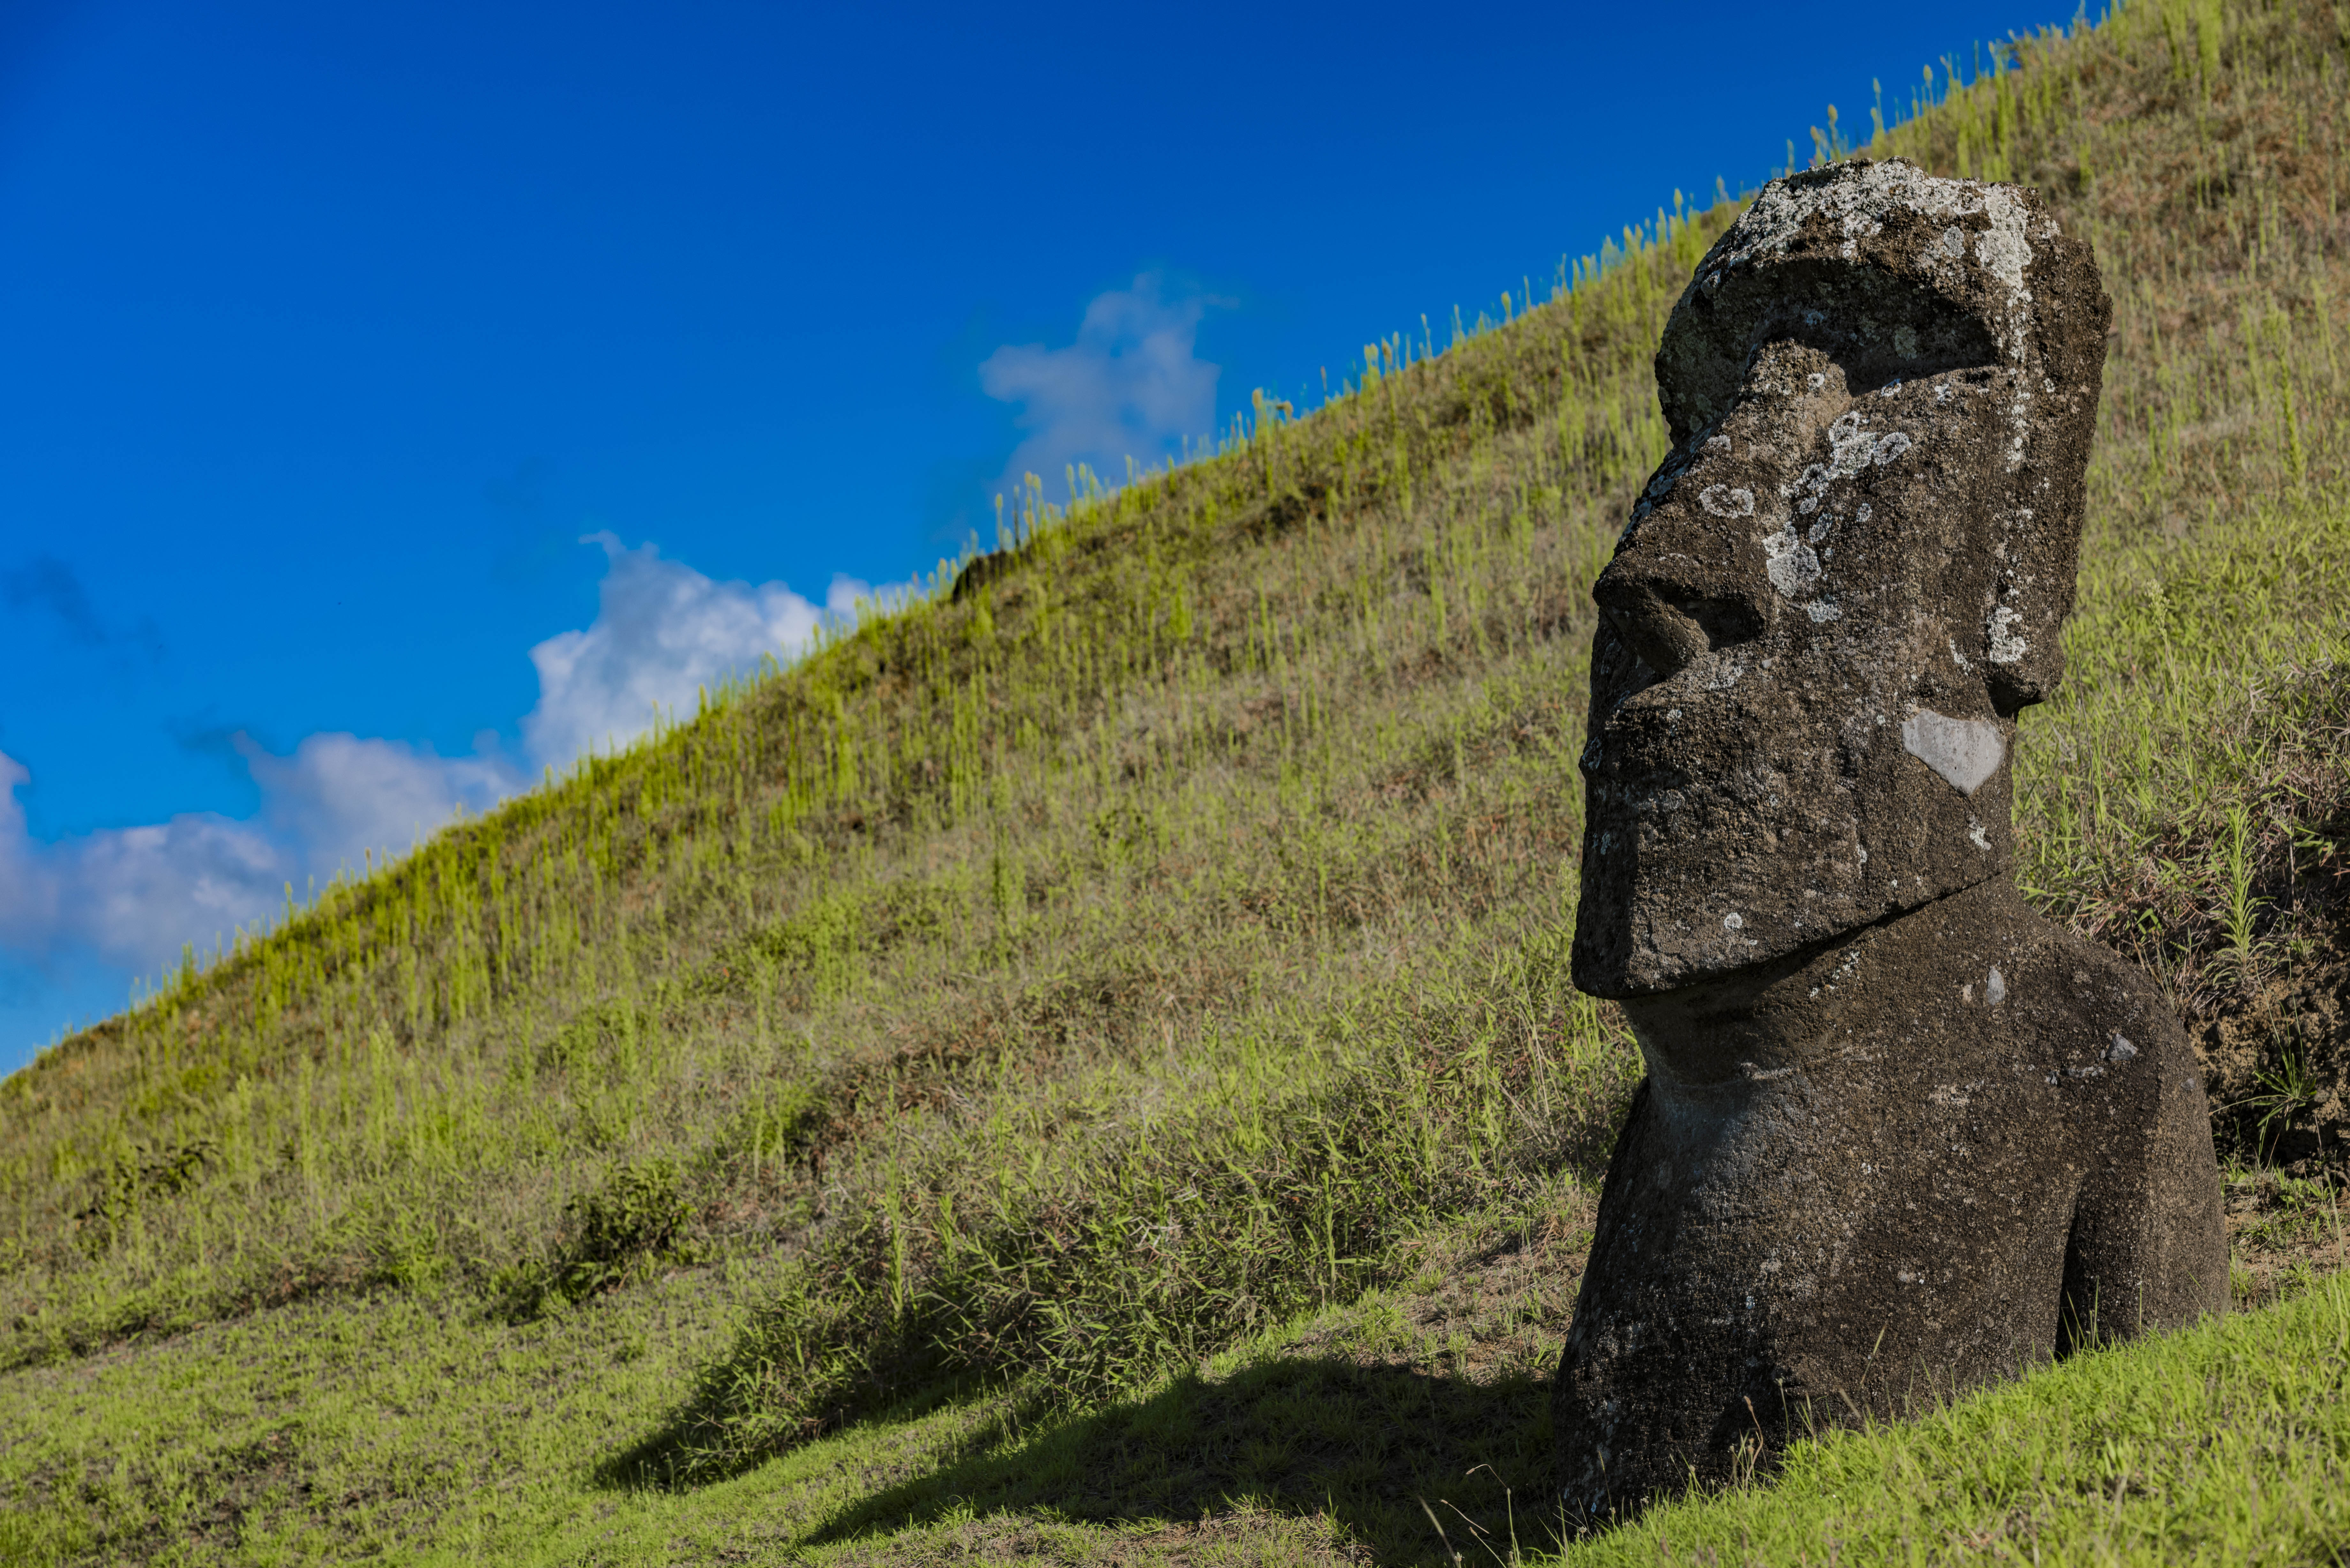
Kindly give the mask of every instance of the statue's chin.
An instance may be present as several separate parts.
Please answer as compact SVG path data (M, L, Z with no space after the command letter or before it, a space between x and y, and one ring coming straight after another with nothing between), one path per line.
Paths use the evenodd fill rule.
M1572 955L1570 975L1578 991L1606 1001L1628 1002L1668 994L1698 984L1725 980L1743 972L1771 967L1788 956L1848 934L1867 923L1821 933L1812 941L1757 953L1744 962L1726 963L1651 950L1620 947L1612 951L1598 941L1586 943L1580 929Z
M1990 760L1959 747L1905 747L1894 724L1866 726L1869 747L1847 774L1843 732L1859 726L1785 723L1765 746L1715 744L1711 759L1700 750L1671 750L1631 725L1611 730L1589 783L1573 978L1586 993L1614 999L1659 992L1802 952L2007 873L2012 861L2012 785L2005 738Z
M1986 857L1973 876L1962 879L1898 871L1887 880L1899 883L1903 893L1887 888L1869 901L1838 909L1813 905L1803 915L1774 921L1761 914L1734 929L1717 929L1714 921L1688 919L1690 913L1731 904L1761 905L1752 888L1710 885L1669 867L1653 882L1637 877L1621 888L1586 882L1579 905L1569 972L1578 991L1605 1000L1622 1001L1658 995L1755 969L1836 942L1874 925L1898 918L1999 877L2005 859Z
M1667 993L1773 963L1795 949L1758 952L1742 962L1726 962L1699 955L1679 954L1618 941L1612 943L1586 938L1586 919L1604 929L1621 917L1612 914L1581 920L1571 961L1571 977L1578 991L1604 1000L1627 1002ZM1841 933L1824 933L1821 941Z

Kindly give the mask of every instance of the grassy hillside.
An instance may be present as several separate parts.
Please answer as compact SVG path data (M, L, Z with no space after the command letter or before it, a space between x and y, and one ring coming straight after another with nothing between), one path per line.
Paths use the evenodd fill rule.
M1612 1018L1568 987L1590 583L1664 441L1648 362L1666 309L1735 207L1675 203L1534 306L1511 298L1474 330L1388 337L1328 406L1300 418L1262 404L1220 456L1060 509L1029 496L1007 547L808 659L325 898L0 1085L0 1559L96 1561L948 1559L1441 1561L1481 1531L1544 1542L1545 1371L1564 1336L1604 1155L1638 1068ZM2116 308L2067 688L2022 725L2021 879L2048 909L2158 971L2210 1054L2247 1302L2293 1297L2279 1314L2066 1367L1928 1426L1799 1449L1780 1487L1659 1517L1640 1540L1794 1542L1832 1496L1854 1539L1946 1541L2080 1512L2125 1554L2230 1553L2341 1476L2341 1443L2293 1415L2340 1337L2340 1298L2305 1282L2339 1243L2327 1180L2344 1129L2342 842L2350 837L2345 257L2350 24L2330 7L2141 2L2100 28L2018 41L1969 88L1939 72L1870 151L2037 186L2097 251ZM2128 1432L2059 1423L2089 1390L2169 1389ZM2200 1533L2156 1530L2251 1479L2253 1511ZM2031 1472L1968 1468L2018 1424L2046 1428ZM2238 1434L2157 1463L2177 1429Z

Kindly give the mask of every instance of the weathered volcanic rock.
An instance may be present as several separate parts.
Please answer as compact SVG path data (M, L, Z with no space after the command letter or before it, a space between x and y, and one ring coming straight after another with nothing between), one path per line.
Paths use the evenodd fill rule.
M1615 1154L1556 1397L1568 1507L1590 1515L1731 1469L1742 1441L1774 1448L1791 1428L1889 1414L2099 1339L2223 1310L2228 1267L2207 1109L2194 1056L2147 977L2030 911L2009 885L2014 716L2062 678L2061 622L2069 611L2109 308L2088 254L2022 189L1935 179L1902 162L1841 164L1773 182L1708 254L1669 318L1656 365L1676 447L1649 483L1598 584L1575 982L1626 1006L1649 1073Z
M1930 178L1905 163L1838 165L1773 183L1708 254L1669 318L1657 358L1660 397L1677 445L1652 479L1594 596L1607 613L1594 651L1583 905L1575 950L1577 981L1606 996L1664 991L1697 976L1786 953L1998 875L2007 867L2013 715L2062 676L2061 621L2069 609L2109 308L2085 246L2061 234L2029 192Z

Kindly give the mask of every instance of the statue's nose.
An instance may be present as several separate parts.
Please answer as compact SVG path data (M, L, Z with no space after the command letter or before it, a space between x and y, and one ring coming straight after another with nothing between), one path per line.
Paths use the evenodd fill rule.
M1761 552L1747 517L1698 519L1686 515L1690 507L1678 496L1642 520L1592 588L1594 600L1625 642L1660 679L1669 679L1707 652L1758 638L1769 624L1770 607Z

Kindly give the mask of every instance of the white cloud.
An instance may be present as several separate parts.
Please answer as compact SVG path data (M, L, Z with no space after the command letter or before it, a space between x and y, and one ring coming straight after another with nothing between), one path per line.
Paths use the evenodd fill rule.
M0 943L12 947L35 946L43 932L54 927L57 917L57 888L38 863L28 836L22 806L16 798L16 790L29 782L30 774L23 764L0 752Z
M590 749L606 753L650 729L657 710L691 715L699 691L734 673L752 673L766 654L786 662L804 649L827 618L847 618L872 590L851 578L836 577L821 608L782 583L717 582L681 563L662 559L652 543L629 550L608 532L582 541L600 545L608 557L597 618L589 628L559 633L529 650L540 680L540 701L521 722L525 743L538 763L561 767Z
M361 870L367 851L400 853L443 826L461 809L479 812L525 786L527 778L496 753L449 760L402 742L323 732L306 738L289 756L275 756L242 734L235 742L264 795L260 815L244 822L212 813L178 814L164 823L101 830L45 845L30 839L15 790L31 779L25 766L0 753L0 945L39 959L61 948L80 948L133 971L155 969L175 961L186 942L209 948L214 940L282 911L287 884L304 896L344 869Z
M16 791L31 779L25 765L0 753L0 956L45 967L75 950L130 971L173 963L184 942L206 947L234 928L276 915L290 882L300 894L374 852L400 853L463 811L482 812L529 784L532 774L485 735L471 756L449 757L399 741L323 732L280 756L241 736L237 747L261 792L261 810L246 821L204 812L43 843L31 837ZM520 725L532 770L628 743L651 726L657 710L690 715L700 690L756 670L764 656L793 659L828 619L848 620L874 593L852 578L835 578L821 607L781 583L720 582L661 556L651 543L631 548L601 533L608 566L593 624L545 639L528 651L539 676L539 700ZM1196 330L1212 299L1171 292L1158 273L1092 299L1071 345L1003 345L979 367L986 394L1018 406L1023 439L1005 466L1005 490L1034 471L1058 494L1066 466L1082 462L1116 482L1128 456L1149 464L1211 434L1219 367L1196 358Z
M265 914L277 904L292 867L281 848L245 825L212 814L182 814L166 823L94 833L71 843L50 861L63 918L57 934L88 946L109 959L138 968L157 968L177 955L184 942L204 942Z
M268 910L292 867L283 850L260 830L213 814L182 814L162 824L95 832L47 846L30 840L15 791L31 778L24 765L0 754L0 943L37 959L62 946L87 947L117 964L151 969L177 955L183 942L204 940Z
M494 732L479 737L473 757L442 758L427 746L323 732L303 739L290 756L276 756L243 736L236 744L263 794L262 821L308 877L324 882L342 868L363 870L366 852L400 854L429 836L462 811L479 814L527 786L531 777L500 753Z
M0 753L0 950L39 965L76 950L134 973L174 964L185 942L208 950L216 939L283 911L286 884L302 896L344 869L361 870L367 853L400 855L463 812L480 813L529 786L535 774L502 753L493 732L477 738L473 755L451 757L400 741L321 732L282 756L239 734L234 745L262 793L260 812L245 821L213 814L181 814L163 823L103 830L45 844L31 838L16 790L31 780L26 766ZM545 640L529 650L540 678L540 700L521 723L531 763L563 767L587 750L623 745L650 728L656 708L690 715L699 689L756 668L764 654L788 662L827 621L846 621L876 595L853 578L836 577L821 607L781 584L719 583L644 545L630 550L607 533L586 541L602 545L608 564L593 624Z
M1082 461L1112 483L1122 482L1127 456L1147 466L1209 436L1214 422L1218 366L1195 358L1196 327L1213 300L1196 295L1170 298L1162 275L1146 271L1128 289L1106 291L1089 303L1074 344L1055 349L1034 344L999 347L979 368L982 388L993 399L1024 405L1016 422L1026 434L1009 460L997 488L1011 494L1031 472L1045 481L1049 496L1061 497L1068 466Z

